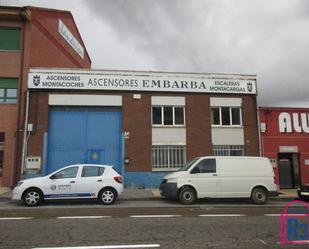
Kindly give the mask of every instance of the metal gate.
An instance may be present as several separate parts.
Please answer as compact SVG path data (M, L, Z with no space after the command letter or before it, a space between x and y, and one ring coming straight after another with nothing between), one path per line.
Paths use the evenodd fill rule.
M122 137L121 128L122 124L121 109L114 107L52 107L49 114L49 123L46 172L49 173L62 167L67 165L79 163L90 163L114 165L116 169L120 172L122 171Z

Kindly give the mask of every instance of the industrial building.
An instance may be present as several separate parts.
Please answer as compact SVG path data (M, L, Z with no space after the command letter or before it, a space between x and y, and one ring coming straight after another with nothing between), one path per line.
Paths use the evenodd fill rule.
M125 186L146 187L157 187L165 174L178 169L194 157L206 155L259 156L259 139L256 98L256 77L252 75L176 73L158 72L90 70L32 68L29 73L28 86L28 97L29 107L27 111L27 157L38 164L25 165L24 174L47 174L63 166L76 163L97 163L114 165L124 176Z

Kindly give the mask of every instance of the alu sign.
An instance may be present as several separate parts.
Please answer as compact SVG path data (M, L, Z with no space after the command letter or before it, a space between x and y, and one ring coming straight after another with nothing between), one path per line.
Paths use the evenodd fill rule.
M278 117L279 128L279 132L282 133L294 133L292 132L299 133L305 133L309 134L309 113L295 113L281 112Z
M117 71L73 70L30 69L28 76L28 89L42 89L85 90L98 90L141 91L191 92L202 93L217 93L240 94L256 94L256 81L255 76L226 75L196 74L165 73L153 72Z

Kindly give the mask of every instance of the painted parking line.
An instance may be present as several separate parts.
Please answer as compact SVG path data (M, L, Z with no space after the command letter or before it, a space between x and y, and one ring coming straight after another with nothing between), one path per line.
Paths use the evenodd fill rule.
M60 217L55 217L58 219L94 219L107 218L111 218L111 216L62 216Z
M33 219L33 217L4 217L0 218L0 220L22 220Z
M281 215L279 214L264 214L264 216L271 217L277 217Z
M31 248L34 249L127 249L144 248L144 249L151 248L160 248L160 244L140 244L136 245L117 245L99 246L87 246L69 247L49 247Z
M198 216L202 217L242 217L247 215L244 214L202 214Z
M181 217L181 215L132 215L129 217L134 218L168 218L177 217Z

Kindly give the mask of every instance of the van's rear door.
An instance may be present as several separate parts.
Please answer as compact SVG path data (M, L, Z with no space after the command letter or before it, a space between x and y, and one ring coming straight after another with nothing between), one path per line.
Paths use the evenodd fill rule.
M199 198L208 197L220 197L219 188L219 178L217 173L216 160L215 158L209 158L201 160L190 172L190 177L192 185L194 185L197 191L197 194Z

